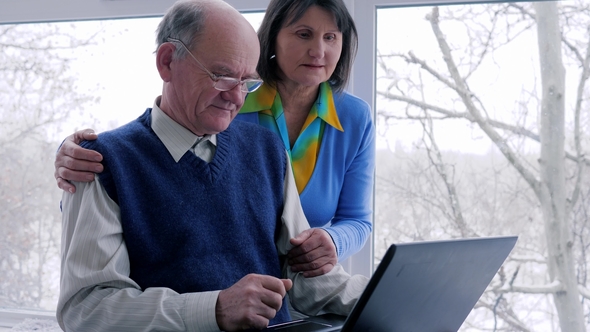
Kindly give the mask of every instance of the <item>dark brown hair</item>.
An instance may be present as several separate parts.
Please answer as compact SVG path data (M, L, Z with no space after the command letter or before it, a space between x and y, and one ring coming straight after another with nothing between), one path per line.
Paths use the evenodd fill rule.
M288 26L299 20L310 7L314 5L326 10L334 15L337 26L343 37L342 50L339 60L333 73L328 81L334 90L339 92L344 89L349 79L352 65L357 52L358 42L357 31L354 22L342 0L271 0L258 32L261 50L257 70L259 74L266 84L276 87L276 83L280 81L279 70L276 60L271 58L275 55L276 40L280 29L284 26Z

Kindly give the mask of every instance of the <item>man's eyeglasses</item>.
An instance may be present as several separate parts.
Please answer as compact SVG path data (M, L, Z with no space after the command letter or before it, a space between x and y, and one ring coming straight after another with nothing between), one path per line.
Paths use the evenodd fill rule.
M214 74L207 69L189 50L186 46L181 40L169 37L167 40L168 42L179 43L197 63L209 76L214 83L213 86L216 89L220 91L227 91L231 90L240 84L240 91L250 93L258 89L262 85L263 81L259 79L248 79L240 80L236 78L221 76Z

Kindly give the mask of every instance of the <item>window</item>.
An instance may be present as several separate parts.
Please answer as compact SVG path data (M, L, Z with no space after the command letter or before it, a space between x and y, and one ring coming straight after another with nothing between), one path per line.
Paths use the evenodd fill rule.
M59 289L61 222L59 203L62 193L56 186L53 174L53 162L56 150L63 138L78 129L92 128L99 132L117 127L134 119L153 104L155 97L161 94L162 83L155 69L155 33L160 17L146 18L0 25L1 72L0 89L0 102L4 105L0 113L0 172L2 180L0 186L0 268L3 272L0 278L0 310L8 308L7 317L26 317L36 312L43 318L56 309ZM264 13L254 12L245 14L255 27L259 26Z
M158 18L140 19L7 25L0 26L0 41L4 66L0 97L4 107L0 120L3 133L0 146L2 183L1 195L3 239L0 251L0 263L4 272L0 286L0 307L55 310L59 288L61 221L59 206L61 194L54 184L52 162L59 142L76 129L90 127L102 131L127 122L143 111L142 107L150 107L160 88L153 71L145 70L154 64L153 52L155 45L153 36Z
M520 235L517 245L463 326L465 330L569 331L589 324L588 259L590 188L587 154L590 150L590 91L588 79L590 44L587 32L590 21L587 3L573 2L506 3L410 7L406 8L379 7L376 14L377 32L375 91L375 107L378 142L375 201L375 265L390 243L486 236ZM558 294L558 288L569 295Z
M516 248L466 322L462 330L569 331L590 325L588 270L590 186L588 175L590 148L590 90L588 80L590 57L590 7L586 1L487 3L477 0L473 4L441 5L439 0L407 0L401 8L398 0L345 0L355 19L359 34L359 49L349 90L373 105L378 135L378 155L375 186L375 239L345 264L352 273L370 274L387 246L394 242L515 234L521 236ZM0 307L54 311L57 298L59 269L60 216L56 206L61 196L53 180L53 155L60 140L77 128L91 127L100 132L133 119L159 95L160 83L153 71L153 38L157 17L171 4L157 0L100 1L54 6L65 0L42 1L36 7L9 0L10 5L0 11L0 23L141 16L145 18L33 24L0 25L0 102L0 205ZM264 0L229 0L230 4L247 11L262 10L269 2ZM250 14L257 27L263 14ZM40 50L51 40L54 50ZM48 7L64 8L58 14Z

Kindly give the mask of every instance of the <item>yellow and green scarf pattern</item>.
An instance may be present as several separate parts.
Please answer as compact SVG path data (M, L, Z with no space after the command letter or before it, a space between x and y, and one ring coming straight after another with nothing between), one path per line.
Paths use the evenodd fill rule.
M316 163L325 126L327 124L343 132L343 129L338 118L334 103L332 90L329 83L325 82L320 85L320 91L317 99L309 113L300 133L293 147L290 146L287 127L284 115L281 99L276 90L265 83L256 91L248 95L240 113L258 112L260 125L278 134L281 138L289 154L295 179L299 194L303 191L312 176Z

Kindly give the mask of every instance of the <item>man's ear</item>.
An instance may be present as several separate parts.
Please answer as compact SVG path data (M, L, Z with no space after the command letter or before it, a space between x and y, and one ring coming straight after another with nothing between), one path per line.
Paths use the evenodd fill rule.
M173 61L173 55L176 49L175 44L167 42L160 45L156 53L156 63L158 71L160 76L164 82L169 82L171 78L172 74L172 70L171 65Z

